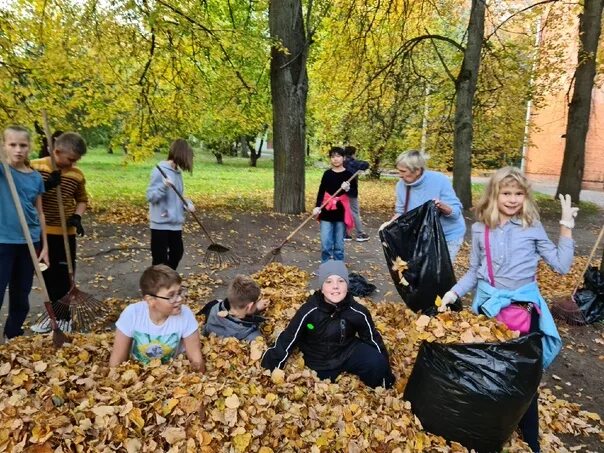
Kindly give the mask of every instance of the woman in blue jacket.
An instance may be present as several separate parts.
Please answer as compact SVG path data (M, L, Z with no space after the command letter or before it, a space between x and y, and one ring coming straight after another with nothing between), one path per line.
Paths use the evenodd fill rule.
M400 154L395 162L400 178L396 186L396 195L395 214L392 220L405 213L431 200L435 200L436 206L441 214L440 219L446 240L451 262L454 262L463 241L466 227L462 212L463 206L455 193L449 179L444 174L426 169L426 161L428 157L420 151L412 150Z

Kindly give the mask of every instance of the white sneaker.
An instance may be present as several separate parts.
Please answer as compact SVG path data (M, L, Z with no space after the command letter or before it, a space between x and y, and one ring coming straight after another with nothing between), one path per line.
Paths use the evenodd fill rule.
M71 320L57 320L58 327L65 333L71 333L72 329L72 324Z
M30 330L31 330L36 333L46 333L51 331L52 330L50 322L50 319L45 319L45 320L31 326L30 325Z

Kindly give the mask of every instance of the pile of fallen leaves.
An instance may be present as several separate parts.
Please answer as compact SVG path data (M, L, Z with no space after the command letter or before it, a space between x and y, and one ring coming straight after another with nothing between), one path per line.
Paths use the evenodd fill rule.
M202 340L207 369L205 374L190 372L187 360L181 357L165 365L155 361L146 367L129 362L111 370L107 365L113 334L74 335L70 344L55 352L48 336L21 337L0 348L0 451L60 452L65 451L169 451L173 452L258 451L266 453L273 451L384 451L400 452L425 451L467 451L460 444L448 445L444 439L424 431L401 395L422 340L443 342L504 341L516 336L497 322L465 312L442 314L435 318L416 315L399 303L367 303L390 351L397 383L394 390L370 389L353 376L343 375L334 383L318 380L313 372L305 368L300 354L293 354L284 370L266 371L259 366L262 353L307 297L308 275L298 269L274 264L255 275L265 297L270 299L265 337L249 343L211 337ZM556 435L562 433L584 435L602 432L598 415L581 411L578 406L555 398L548 390L541 390L542 447L544 451L566 451ZM190 290L197 288L201 298L210 279L195 276L187 280ZM506 448L509 452L527 451L526 445L515 437Z

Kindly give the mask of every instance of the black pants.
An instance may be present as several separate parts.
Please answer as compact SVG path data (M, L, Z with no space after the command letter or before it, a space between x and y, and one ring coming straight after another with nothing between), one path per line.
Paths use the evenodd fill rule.
M8 310L8 316L4 328L4 334L8 339L23 335L24 331L22 327L29 311L29 296L33 280L34 268L27 244L0 244L0 309L2 306L7 285L9 289L8 294L9 305ZM34 246L38 251L40 244L36 242Z
M60 299L68 293L71 288L72 283L69 275L63 237L62 235L48 234L47 236L50 265L48 269L42 273L49 295L53 310L58 320L70 320L69 306L57 303ZM75 235L69 235L68 238L70 248L72 265L75 273L76 261L76 239Z
M320 379L325 379L329 378L333 381L343 372L347 372L356 375L367 385L374 388L381 386L388 388L392 387L394 380L388 361L384 355L378 352L376 348L363 342L359 341L352 354L339 368L328 370L317 370L317 374Z
M530 447L533 452L540 452L539 435L539 425L538 402L538 392L537 392L526 412L523 416L519 423L519 427L521 431L523 439ZM531 315L531 323L530 334L539 330L539 315L536 309L533 309Z
M181 259L184 253L184 249L181 230L176 231L168 230L159 230L151 229L151 243L152 263L153 265L164 264L176 270Z

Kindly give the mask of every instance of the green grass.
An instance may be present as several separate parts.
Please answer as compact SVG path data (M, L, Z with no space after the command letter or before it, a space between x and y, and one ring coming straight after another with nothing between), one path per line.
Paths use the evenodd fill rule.
M195 157L193 174L184 174L186 196L191 198L198 205L204 208L238 208L254 210L268 210L272 208L273 186L273 161L260 158L256 168L249 167L249 159L242 158L224 157L222 165L217 164L215 157L211 154L197 151ZM167 153L159 153L142 162L129 162L122 153L108 154L105 148L97 147L90 149L78 165L85 174L93 209L97 211L126 206L142 208L147 206L145 195L151 171L155 164L166 158ZM398 178L383 178L379 180L364 180L361 196L364 210L393 212L394 203L394 186ZM306 171L306 193L307 207L313 204L323 170L314 166L307 166ZM535 194L542 216L558 215L560 210L558 201L549 195ZM587 202L579 202L582 215L598 214L598 205ZM472 184L473 197L476 201L484 189L484 185Z

